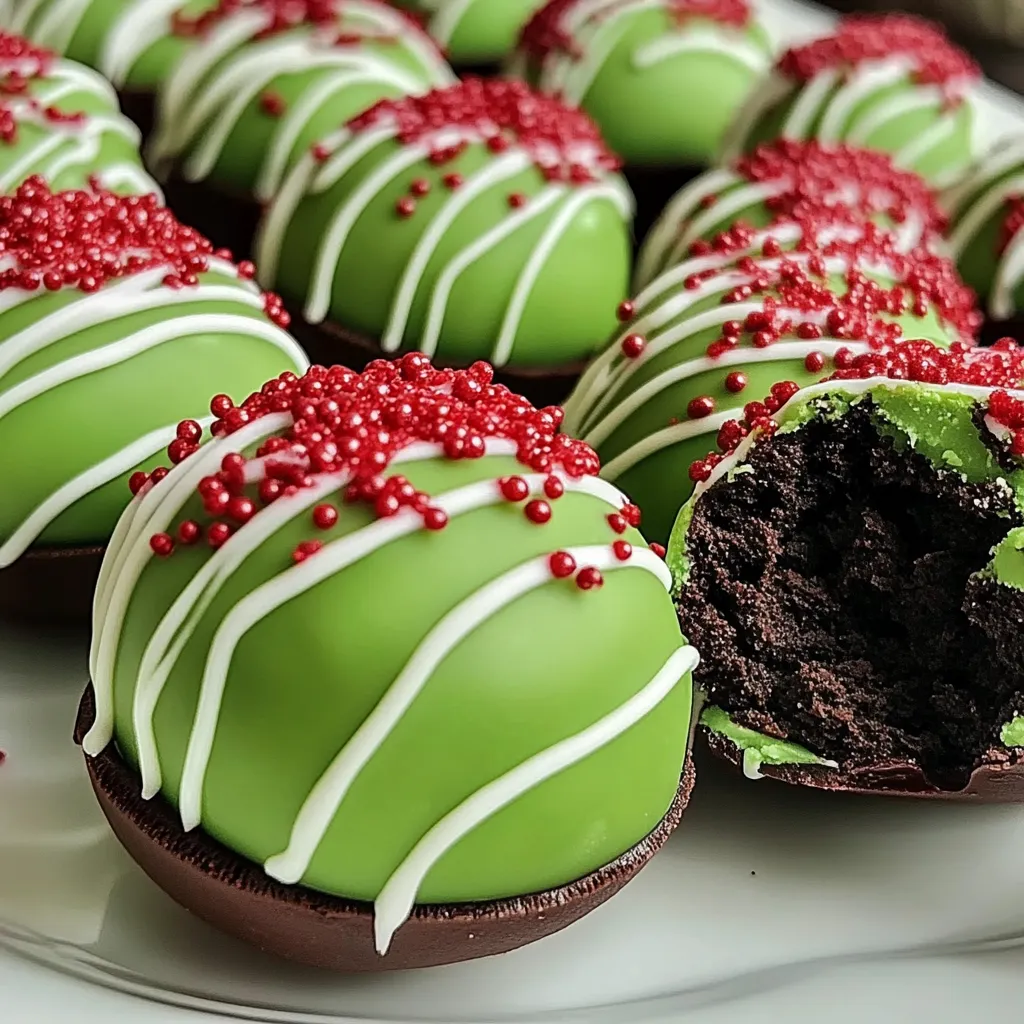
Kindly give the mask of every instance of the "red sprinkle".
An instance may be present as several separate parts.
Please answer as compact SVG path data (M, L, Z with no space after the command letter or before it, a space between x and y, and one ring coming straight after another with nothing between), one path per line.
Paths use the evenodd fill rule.
M549 564L550 570L553 576L560 579L568 578L574 574L576 570L576 561L568 552L560 551L552 554L549 559Z
M634 359L638 358L644 351L646 347L646 341L644 337L638 334L630 333L622 340L621 347L622 352L627 358Z
M594 589L598 589L603 586L604 580L602 573L595 567L583 567L576 576L576 585L580 590L587 591Z
M715 408L715 403L713 397L704 395L693 398L688 404L687 411L689 418L694 419L704 418L712 414Z
M952 43L938 24L910 16L895 14L857 15L842 18L835 34L786 51L779 63L779 70L792 79L807 81L826 70L834 68L846 69L864 62L894 57L912 61L914 80L919 83L942 86L950 99L962 99L965 88L980 77L980 68L967 54Z
M493 369L482 361L465 370L439 370L419 353L409 353L397 361L375 360L360 374L341 366L314 366L301 378L287 371L236 406L228 396L218 395L211 402L214 436L227 437L265 415L289 412L294 424L265 442L251 457L229 452L215 472L198 482L197 491L209 520L202 527L211 546L217 547L264 506L317 483L326 474L338 475L345 501L366 503L382 518L414 511L429 530L444 529L448 516L402 475L384 475L395 455L414 443L438 444L448 459L469 459L484 455L489 440L511 441L525 471L542 475L545 499L530 500L523 509L530 522L545 523L552 517L550 503L565 491L565 480L597 474L600 465L592 448L559 432L564 413L556 407L537 408L493 380ZM516 504L530 497L525 476L513 475L499 481L501 495ZM337 522L337 507L325 501L312 511L313 526L326 530ZM186 424L180 430L192 438L194 430Z
M631 544L623 540L618 540L613 543L612 548L616 558L621 561L627 561L632 557L633 549Z
M664 559L667 553L665 547L658 543L651 543L649 546L651 551L659 558Z
M623 534L629 526L629 524L624 516L620 513L611 513L606 518L609 525L613 531L619 534Z
M727 391L734 394L742 392L748 386L748 379L746 374L740 371L732 371L726 376L724 384Z
M150 546L153 552L160 557L167 557L174 551L174 540L168 533L157 533L150 538Z
M281 95L272 91L268 91L261 94L259 103L261 111L269 116L277 118L282 116L286 109L286 103Z

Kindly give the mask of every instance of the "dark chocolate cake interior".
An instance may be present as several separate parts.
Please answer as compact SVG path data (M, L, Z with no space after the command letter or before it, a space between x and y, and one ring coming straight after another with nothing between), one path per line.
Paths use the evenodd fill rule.
M971 484L877 433L867 400L840 419L821 419L753 448L748 461L754 471L712 488L697 505L687 540L692 569L679 603L683 629L703 655L696 677L711 701L729 712L737 723L805 745L849 772L899 761L918 765L933 784L949 791L963 788L975 766L1009 756L999 745L999 729L1020 710L1024 679L1024 594L973 575L989 563L991 550L1021 518L1006 487L996 483Z

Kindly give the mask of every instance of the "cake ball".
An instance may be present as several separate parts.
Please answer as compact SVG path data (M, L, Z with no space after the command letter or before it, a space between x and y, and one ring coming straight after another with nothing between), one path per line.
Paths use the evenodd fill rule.
M409 15L380 0L262 0L242 6L232 0L225 0L190 20L180 13L171 30L190 39L188 54L168 74L157 90L155 128L146 152L149 162L167 185L168 203L186 220L234 252L248 254L262 205L273 197L300 156L307 154L318 139L383 98L397 98L452 84L456 78L432 41ZM130 67L127 57L117 71L122 74Z
M725 159L776 137L795 139L815 138L827 143L846 142L891 153L898 165L917 171L937 187L951 184L968 169L974 158L973 86L980 80L980 70L967 54L952 44L939 26L911 16L888 14L844 17L833 35L786 51L771 77L751 96L728 135L724 151Z
M711 670L697 676L709 693L703 723L715 752L742 766L749 777L765 775L825 789L1013 801L1024 798L1024 675L1019 626L1024 610L1024 516L1022 510L1024 418L1024 356L1009 342L994 350L946 351L917 340L859 357L833 380L807 388L747 436L701 485L675 525L670 548L681 620Z
M945 193L943 202L952 219L947 244L964 278L979 295L993 320L1004 321L1013 318L1024 305L1024 198L1024 138L1010 138L999 142L961 183Z
M237 406L223 400L209 442L138 492L108 550L97 593L90 696L82 708L83 745L101 802L119 838L160 886L200 917L267 950L323 967L365 971L423 966L499 953L562 928L607 898L646 862L676 824L692 780L686 761L695 652L679 634L664 558L644 544L638 509L599 476L593 450L559 432L560 409L535 407L494 382L487 363L456 371L434 369L426 357L411 352L396 362L374 361L361 375L339 366L280 376Z
M56 189L85 187L91 180L117 191L141 193L152 192L157 187L143 169L138 147L140 140L138 129L120 113L115 93L103 78L83 65L57 58L49 51L35 46L23 38L0 30L0 192L9 193L34 174L44 176Z
M11 196L0 197L0 470L5 483L0 496L0 614L87 618L99 555L129 499L124 481L134 474L136 484L157 467L169 442L177 458L195 449L201 426L179 427L182 415L208 421L209 395L226 387L245 392L282 369L303 370L306 358L284 328L286 316L277 297L262 294L252 281L252 266L232 264L191 228L183 227L154 195L123 197L102 190L53 192L41 178L31 178Z
M589 367L566 404L566 427L598 450L603 463L602 476L627 490L644 510L649 538L665 541L679 509L708 468L700 460L718 442L726 452L739 441L736 419L770 414L797 391L848 364L858 354L888 346L902 336L927 337L942 345L971 343L979 321L971 291L962 284L952 263L925 250L902 254L889 234L871 227L857 240L816 241L818 226L794 225L803 235L789 252L771 233L738 228L716 239L706 255L696 256L658 278L620 311L623 322L609 346Z
M775 229L777 239L787 247L791 244L776 229L797 219L823 219L846 219L854 229L868 221L893 231L899 248L908 251L925 244L933 247L948 223L930 187L919 175L895 167L889 155L848 145L782 139L758 146L751 154L739 156L727 166L709 171L680 190L667 206L642 244L635 274L636 287L643 288L664 271L705 250L706 244L735 226Z
M455 65L463 68L492 69L510 54L524 25L535 11L543 5L543 0L397 0L398 5L421 16L425 26Z
M608 142L630 166L650 168L705 166L717 158L725 131L756 84L771 67L771 42L745 0L549 0L527 25L520 40L513 68L545 92L584 108L600 126Z
M533 92L523 82L474 79L419 97L382 101L321 142L298 163L265 213L256 244L262 283L280 293L310 328L300 335L315 358L328 363L342 356L364 363L372 354L419 350L449 365L465 365L484 357L508 375L527 383L537 378L565 396L571 377L614 328L616 307L629 291L631 194L617 171L619 164L586 114Z

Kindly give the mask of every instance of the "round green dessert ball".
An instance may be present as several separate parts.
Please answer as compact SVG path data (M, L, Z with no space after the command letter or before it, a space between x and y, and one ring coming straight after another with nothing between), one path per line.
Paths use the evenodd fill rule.
M597 475L593 451L557 432L558 417L491 383L491 367L436 372L424 357L411 353L395 364L379 360L359 375L338 366L273 380L239 407L223 403L215 438L135 498L108 553L99 585L91 667L98 713L84 748L97 755L112 740L141 777L143 798L168 800L186 832L198 827L276 880L375 904L377 947L382 954L416 903L451 904L535 894L583 877L629 850L656 828L675 798L686 753L691 703L690 672L697 659L678 631L665 565L638 533L639 511Z
M291 18L283 18L270 3L240 8L234 5L188 23L203 26L185 54L157 88L156 123L148 154L151 163L164 173L175 167L187 182L209 181L215 186L265 202L275 194L291 167L321 138L380 100L423 92L455 82L454 75L429 37L407 15L381 0L349 0L343 3L300 6ZM180 18L175 31L187 35Z
M479 67L498 63L510 54L523 27L531 16L542 4L543 0L395 0L399 6L422 16L427 29L455 65Z
M729 131L723 153L725 160L775 138L816 139L826 143L845 142L890 153L899 166L918 172L934 186L943 187L956 181L970 166L974 158L975 115L972 88L980 78L979 68L967 54L952 44L940 27L916 18L900 15L845 17L833 35L787 50L766 82L754 92Z
M813 229L794 223L783 229L788 252L771 231L736 230L698 255L660 276L622 309L624 323L608 348L591 364L566 404L566 428L592 445L602 457L602 475L628 491L644 509L650 537L665 541L678 511L709 467L707 456L719 445L725 452L740 439L739 424L765 415L802 387L828 376L858 353L888 345L901 335L930 338L942 345L971 341L978 324L971 293L960 281L952 264L921 249L908 257L897 253L890 235L870 229L857 241L818 242Z
M509 368L558 368L584 360L614 329L614 310L629 289L631 196L595 126L584 114L533 92L522 82L469 79L456 86L396 102L383 101L325 140L301 160L265 213L256 243L257 261L264 284L281 293L312 325L328 321L377 345L385 353L417 349L454 365L482 358Z
M802 234L793 234L786 225L796 218L806 222L813 217L822 221L822 228L855 236L866 223L893 231L900 250L909 251L923 244L935 245L947 222L931 188L918 174L895 167L889 155L850 145L780 139L762 145L722 167L710 170L683 187L670 201L645 238L638 257L634 284L638 289L646 287L658 275L694 255L735 227L770 229L786 249Z
M993 320L1004 321L1013 318L1024 306L1024 230L1024 140L1015 137L998 143L961 183L946 191L941 200L951 219L948 240L950 252L966 282L976 291Z
M724 133L771 64L771 43L746 0L658 0L620 0L595 4L586 0L549 0L524 29L512 68L542 91L584 108L598 124L609 144L629 165L654 168L713 164L722 146Z
M45 177L55 189L84 188L92 181L118 192L135 193L153 192L157 187L144 170L138 151L139 129L120 113L117 98L110 84L86 66L61 59L18 36L0 30L0 86L4 95L0 108L0 193L10 193L33 174Z
M10 565L31 547L93 546L105 544L131 496L125 482L132 473L155 468L172 442L181 455L191 443L176 432L182 415L205 417L210 393L225 388L250 389L281 368L300 370L306 365L304 354L281 326L285 318L276 297L262 295L237 267L214 254L207 240L176 222L155 196L122 197L106 192L53 192L35 177L0 202L1 249L6 267L0 286L0 464L5 484L0 500L0 567Z

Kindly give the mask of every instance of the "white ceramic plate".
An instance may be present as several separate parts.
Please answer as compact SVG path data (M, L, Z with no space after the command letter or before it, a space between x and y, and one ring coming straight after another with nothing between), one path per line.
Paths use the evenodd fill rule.
M682 828L665 851L616 899L571 929L505 957L431 971L347 978L298 969L224 938L174 905L131 863L110 834L92 797L70 729L85 679L85 637L0 631L0 748L8 755L0 770L0 1023L7 1024L127 1020L135 1024L197 1024L232 1019L299 1024L375 1021L396 1024L641 1024L683 1020L697 1024L784 1020L789 1024L876 1022L961 1024L1017 1009L1024 956L1024 810L899 802L830 795L743 780L715 764L699 764L700 783ZM827 27L828 15L788 0L765 0L763 5L781 39L812 35ZM1024 127L1024 105L995 87L987 92L982 135L988 138Z

